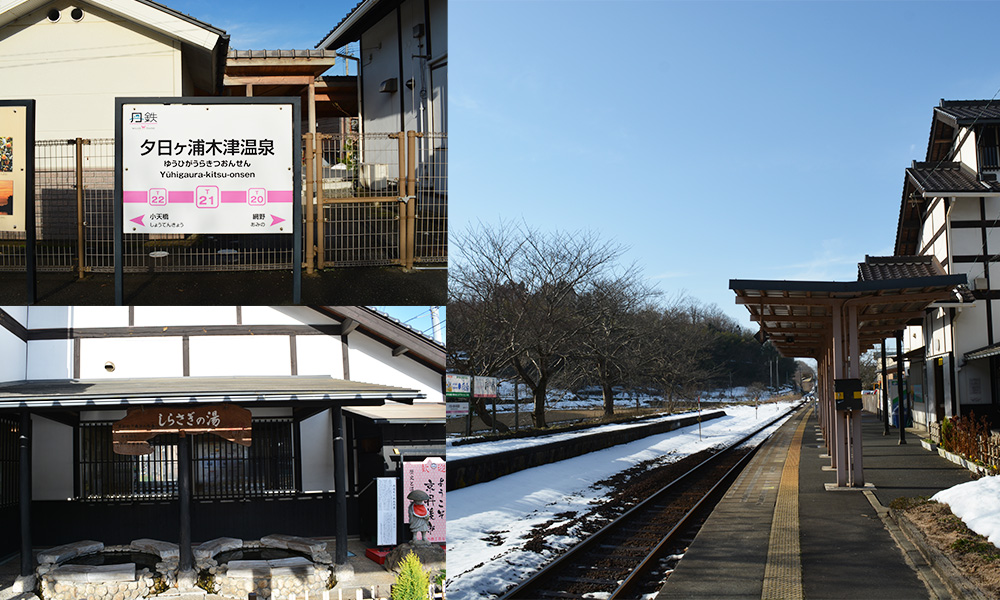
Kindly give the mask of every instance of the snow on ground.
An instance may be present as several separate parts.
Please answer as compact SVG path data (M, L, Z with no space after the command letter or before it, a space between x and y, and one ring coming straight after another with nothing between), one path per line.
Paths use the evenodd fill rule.
M994 545L1000 547L1000 476L991 476L960 484L937 493L930 499L949 505L953 513L965 522L968 527L977 533L986 537ZM449 504L452 499L449 493Z
M776 429L787 417L795 402L777 402L761 405L757 410L752 406L726 407L727 416L702 423L700 436L696 425L595 452L571 459L522 471L484 483L448 492L448 595L454 599L488 598L499 595L512 584L525 578L554 556L524 550L522 537L540 525L551 522L551 528L579 513L589 512L602 501L608 489L591 487L596 483L641 462L658 459L668 463L705 449L734 442L769 420L778 418L768 431ZM577 539L570 533L559 541L567 547ZM453 456L452 452L460 447L449 448L449 460Z
M694 413L681 413L642 420L642 421L597 426L580 431L567 432L523 438L516 438L486 442L464 444L455 446L452 439L447 441L447 458L451 461L488 454L493 454L533 446L547 444L570 439L584 435L591 435L644 426L654 423L675 420L691 416ZM713 410L706 412L718 412Z

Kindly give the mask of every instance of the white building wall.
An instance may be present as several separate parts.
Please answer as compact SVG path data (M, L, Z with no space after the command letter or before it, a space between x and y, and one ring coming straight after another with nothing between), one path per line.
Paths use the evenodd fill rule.
M447 40L448 36L447 23L447 0L430 0L429 5L431 34L432 38L432 52L429 64L431 70L430 74L432 85L430 98L432 118L429 131L447 132Z
M427 402L443 402L441 375L409 359L392 356L392 349L368 337L352 334L349 338L350 379L359 382L377 383L419 390L427 394Z
M84 11L84 19L75 23L69 13L76 4L55 2L14 21L0 31L0 53L4 75L3 96L9 98L33 98L37 100L36 139L100 138L114 136L114 98L118 96L177 96L182 94L180 43L86 4L79 5ZM60 9L62 14L58 22L50 23L45 14L52 8Z
M26 380L27 360L27 343L5 329L0 327L0 364L0 382Z
M34 500L65 500L73 497L73 483L74 479L73 466L73 428L37 415L32 415L32 496Z
M237 312L235 306L162 307L144 307L136 306L134 310L134 323L136 327L151 326L204 326L237 325Z
M339 336L296 336L298 375L313 375L318 376L327 375L344 380L342 343Z
M364 133L381 133L398 132L400 128L400 94L407 90L399 72L399 51L395 12L392 12L362 35L360 58L363 101ZM379 92L381 82L391 78L397 78L397 91L393 93ZM363 162L376 162L379 160L366 155ZM390 177L396 176L390 172Z
M27 355L27 379L32 380L59 379L68 379L73 377L73 340L37 340L28 342Z
M956 356L962 356L966 353L986 346L990 343L986 326L986 301L978 300L971 306L967 306L956 310L956 316L954 321L955 333L955 350Z
M291 376L291 348L289 336L212 336L212 337L190 337L190 376Z
M953 255L980 255L983 249L981 230L977 228L951 228L950 232L951 240L951 247ZM957 263L955 266L957 272L967 272L973 265L969 263ZM982 270L980 265L978 271Z
M959 162L973 172L978 172L976 136L974 130L966 139L964 144L958 150L954 160ZM969 130L969 127L962 127L955 138L961 140Z
M108 379L156 377L183 377L183 341L181 337L157 337L155 338L89 338L80 340L80 379ZM109 363L113 370L109 370Z

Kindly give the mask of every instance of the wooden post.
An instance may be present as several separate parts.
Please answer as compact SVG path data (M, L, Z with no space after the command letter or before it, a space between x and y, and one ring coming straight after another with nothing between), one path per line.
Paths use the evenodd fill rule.
M413 268L415 260L416 237L415 226L416 174L416 138L423 135L411 130L407 134L407 186L406 221L408 246L407 255L407 268Z
M314 159L313 155L314 133L306 133L304 137L305 141L306 184L305 203L306 219L305 252L306 270L307 274L312 274L314 270L313 263L314 244L313 241L314 219L313 193L314 185L313 170L314 172Z
M78 267L78 278L83 279L85 275L85 263L84 196L83 147L84 143L88 142L79 137L75 139L76 149L76 181L77 203Z
M330 135L316 134L316 165L315 169L316 177L316 207L317 212L316 219L316 242L317 268L321 270L325 268L325 213L323 179L323 156L324 140L329 139Z
M405 171L406 161L405 135L401 132L396 134L389 134L390 137L397 139L398 145L398 161L397 165L398 177L398 219L399 241L399 264L405 268L407 265L407 249L409 245L407 238L408 230L406 223L406 192L407 188Z

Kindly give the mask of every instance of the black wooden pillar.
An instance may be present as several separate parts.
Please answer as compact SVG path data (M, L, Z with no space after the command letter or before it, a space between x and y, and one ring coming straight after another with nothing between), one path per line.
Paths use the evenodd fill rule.
M903 332L899 331L896 336L897 352L896 360L897 362L897 376L898 382L897 386L898 406L899 444L902 445L907 443L905 437L905 404L904 397L903 364L902 348L903 336Z
M889 418L888 391L886 342L883 338L881 346L881 362L882 386L881 386L883 421L884 426L883 431L883 436L888 436L890 433Z
M334 444L335 491L336 509L335 518L336 548L335 563L341 565L347 564L347 498L346 494L347 480L346 474L347 470L347 462L346 441L344 437L343 414L342 407L338 404L333 409Z
M181 573L193 570L193 561L191 545L191 479L190 456L191 436L182 434L178 442L178 488L180 512L179 561L179 570Z
M19 498L21 541L21 564L20 575L26 577L34 574L34 558L32 546L31 513L31 488L32 484L31 473L31 414L27 411L23 411L20 416L19 435Z

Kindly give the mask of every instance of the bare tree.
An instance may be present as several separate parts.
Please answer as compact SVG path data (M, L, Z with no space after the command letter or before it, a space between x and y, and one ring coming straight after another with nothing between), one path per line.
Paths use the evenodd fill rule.
M451 270L449 316L449 348L457 342L452 356L480 369L489 366L497 370L509 365L533 393L535 426L546 427L545 404L547 391L555 378L563 371L572 357L579 354L580 334L593 326L593 316L579 310L581 297L591 292L598 281L609 277L624 249L621 245L603 240L594 232L542 232L526 225L507 222L493 228L479 223L454 236L458 253L455 267ZM463 323L468 325L469 333L456 333ZM466 313L456 320L455 312Z
M621 274L595 282L590 291L581 298L578 309L586 315L590 326L580 335L581 367L589 373L591 369L602 390L604 416L614 415L614 388L619 387L629 387L639 378L645 355L650 352L650 329L642 317L643 311L648 308L648 303L657 293L644 281L638 268L634 265Z

